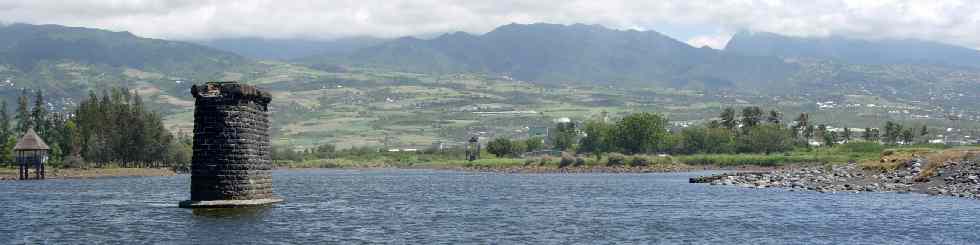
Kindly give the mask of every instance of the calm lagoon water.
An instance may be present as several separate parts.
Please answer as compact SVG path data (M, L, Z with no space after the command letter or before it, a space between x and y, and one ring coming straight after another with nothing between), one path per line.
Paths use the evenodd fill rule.
M189 176L0 182L0 244L39 243L91 244L96 243L233 244L362 243L427 244L438 243L511 244L628 243L709 244L980 244L980 201L912 194L876 193L844 193L832 194L765 189L753 189L687 184L688 177L707 173L631 174L506 174L413 170L310 170L306 171L278 171L274 173L276 193L288 201L270 208L219 212L195 211L177 208L177 203L189 197Z

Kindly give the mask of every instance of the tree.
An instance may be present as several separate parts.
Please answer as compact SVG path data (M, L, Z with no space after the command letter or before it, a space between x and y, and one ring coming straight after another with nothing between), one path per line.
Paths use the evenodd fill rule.
M11 119L8 113L7 108L8 107L7 102L4 100L0 102L0 140L4 140L9 136L12 135L11 128ZM0 141L1 144L4 141Z
M742 117L741 121L745 130L743 131L747 131L747 129L759 125L762 120L763 116L762 110L759 107L754 106L750 107L743 108L742 113Z
M680 153L687 154L713 154L730 153L734 152L735 138L731 131L720 128L698 127L690 127L684 129L679 133L678 146L675 150Z
M776 152L783 152L792 149L792 140L791 131L783 128L778 125L760 125L749 130L746 134L739 136L738 146L739 152L754 153L763 153L768 154Z
M31 117L30 112L28 106L28 101L27 90L23 89L21 94L18 98L18 105L17 110L15 116L15 120L17 121L16 128L14 134L18 136L25 133L28 129L32 127Z
M735 109L734 109L730 107L724 109L720 116L721 125L726 128L730 130L734 131L737 126L738 126L738 122L736 118L736 113Z
M815 128L813 125L808 125L804 127L802 134L804 138L808 140L814 138Z
M594 120L585 123L583 130L586 136L580 140L578 151L580 153L591 153L595 155L597 159L601 159L601 155L612 150L610 142L611 140L612 127L605 122Z
M509 139L503 138L496 138L488 143L486 148L488 152L498 157L503 157L512 154L512 143Z
M47 115L46 104L44 100L43 94L41 90L37 90L35 96L35 103L30 116L34 127L38 134L46 141L50 141L49 128Z
M336 149L335 145L327 143L318 146L314 149L313 150L313 156L318 159L326 159L333 158L335 155Z
M896 144L901 139L903 130L903 126L899 124L895 123L891 121L887 121L884 128L884 133L883 137L886 144Z
M812 138L812 127L809 123L809 117L807 113L802 113L797 117L794 129L794 135L802 136L806 139Z
M838 135L836 132L832 131L824 131L822 134L822 138L825 146L830 147L836 145L839 139Z
M552 134L552 142L556 150L564 151L571 148L575 142L576 134L576 125L571 122L566 123L557 123L556 127Z
M12 141L10 139L14 137L11 128L10 118L7 109L7 104L4 99L0 104L0 163L8 163L13 161L13 156L12 152L13 144L8 144Z
M901 134L901 137L904 144L911 144L914 142L915 134L912 128L908 128L904 130L903 130Z
M865 140L877 143L880 141L880 130L876 128L867 128L865 134L866 137Z
M850 128L848 127L844 127L843 129L843 133L841 136L841 137L844 141L846 143L850 141L852 137L852 132Z
M709 128L722 128L722 126L720 122L716 120L712 120L708 122L706 126Z
M527 152L527 148L526 141L524 140L512 140L511 143L511 155L515 156L519 156L523 153Z
M620 120L615 126L614 140L616 148L621 150L626 154L652 153L658 150L665 149L667 140L668 133L666 129L667 119L657 114L644 112L630 115Z
M532 137L528 139L524 142L525 147L525 151L527 152L531 152L536 151L543 149L543 139L542 139L538 137Z
M11 135L4 138L0 138L0 163L13 163L15 159L14 158L14 151L13 149L16 144L16 138Z
M779 113L781 112L774 110L770 110L768 115L767 120L768 123L777 124L781 124L782 120L782 113Z
M146 109L139 95L117 88L102 94L101 98L95 92L90 92L89 98L80 102L75 111L75 116L70 119L65 119L57 113L50 114L52 125L52 135L62 135L61 148L69 155L73 147L71 141L80 142L80 154L84 160L100 164L114 162L133 167L175 164L173 150L180 150L184 148L173 146L174 137L164 126L160 115ZM64 125L69 120L73 122L75 129L69 130ZM281 149L280 156L292 155ZM77 137L70 135L69 131L77 131Z
M922 127L920 129L919 136L927 136L929 133L927 126L928 125L922 125Z

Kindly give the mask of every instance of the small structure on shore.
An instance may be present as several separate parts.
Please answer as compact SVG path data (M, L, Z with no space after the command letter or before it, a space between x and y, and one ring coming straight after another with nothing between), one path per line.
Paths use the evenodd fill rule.
M258 90L256 87L235 82L211 82L206 84L192 86L191 93L196 98L194 117L194 139L191 172L191 199L180 203L181 208L220 208L268 205L283 201L273 195L272 186L271 165L268 107L271 97L269 93Z
M33 166L34 170L35 174L34 179L45 179L45 169L44 164L48 158L49 147L36 133L33 129L29 129L18 141L14 148L17 163L19 167L19 179L22 180L30 179L30 170Z
M465 148L466 157L468 161L474 161L478 159L479 159L481 148L480 150L479 140L477 136L473 136L468 142L468 143Z

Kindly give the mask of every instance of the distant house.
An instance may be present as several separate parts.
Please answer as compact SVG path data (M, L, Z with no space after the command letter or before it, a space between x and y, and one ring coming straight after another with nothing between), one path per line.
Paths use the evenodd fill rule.
M549 127L537 126L531 126L533 127L528 127L528 138L541 137L548 137L549 133Z

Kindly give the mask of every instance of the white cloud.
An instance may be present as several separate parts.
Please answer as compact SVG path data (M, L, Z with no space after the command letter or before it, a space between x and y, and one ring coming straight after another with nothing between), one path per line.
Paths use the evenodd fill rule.
M178 39L196 39L243 36L328 38L359 35L391 37L452 31L482 33L504 24L541 22L598 24L621 29L654 29L658 26L711 26L729 33L739 30L767 31L790 35L805 36L841 35L871 38L916 38L957 44L976 48L980 46L980 3L972 0L735 0L678 0L674 1L622 0L595 1L591 0L499 0L495 1L477 0L328 0L320 1L298 0L73 0L0 0L0 22L49 23L130 31L143 36ZM676 38L716 47L720 39L713 28L706 30L691 30L689 35Z
M690 38L686 41L689 45L696 47L702 47L707 46L716 49L724 49L728 42L732 37L733 34L729 33L722 33L724 34L709 35L705 35L697 36Z

